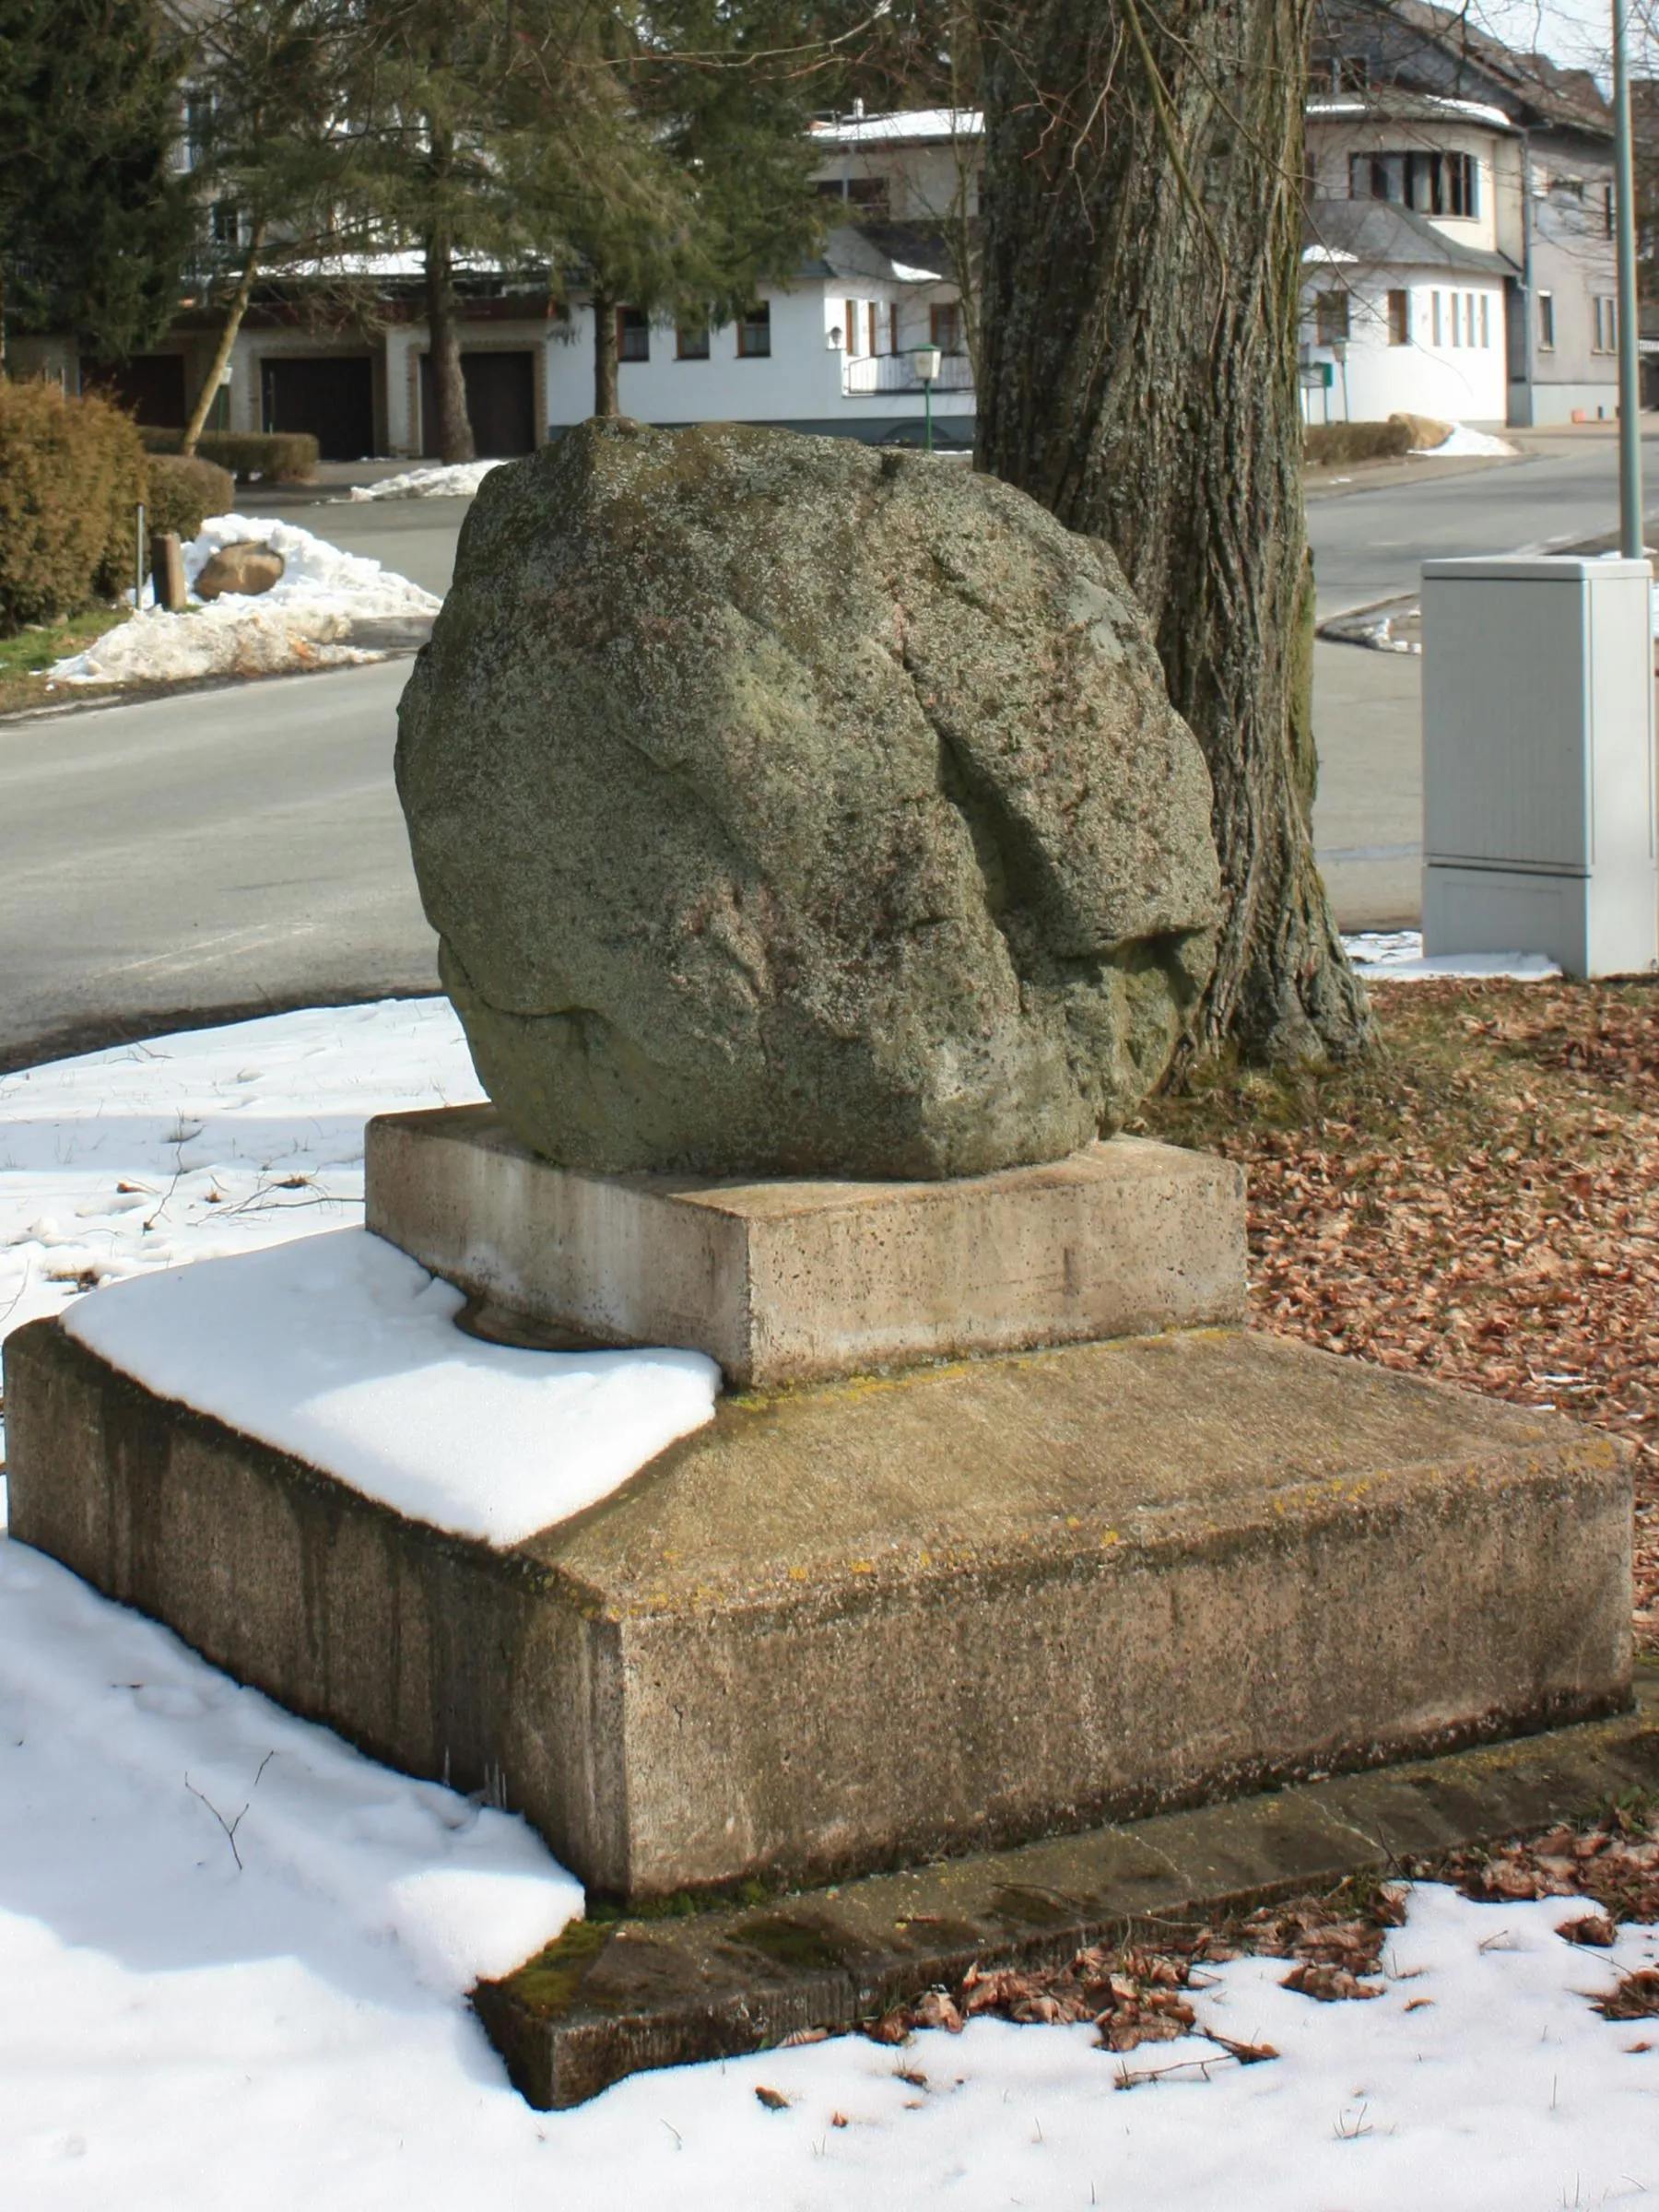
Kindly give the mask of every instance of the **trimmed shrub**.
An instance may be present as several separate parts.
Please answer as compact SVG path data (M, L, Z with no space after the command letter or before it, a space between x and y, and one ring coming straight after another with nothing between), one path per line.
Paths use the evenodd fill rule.
M1394 415L1383 422L1340 422L1305 426L1304 453L1308 462L1326 465L1406 456L1416 441L1412 429L1406 418Z
M306 482L313 479L319 457L318 440L309 433L204 432L197 442L197 456L229 471L240 481ZM147 450L155 454L177 455L183 436L180 430L145 427L141 432Z
M145 495L147 461L137 432L128 415L97 396L69 398L51 382L0 382L0 633L76 611L97 597L112 598L133 577L135 551L135 507Z
M1452 433L1453 425L1441 420L1406 411L1390 417L1390 423L1404 423L1410 433L1411 450L1430 451L1441 444Z
M230 512L234 498L234 480L229 471L206 459L151 453L147 465L147 524L151 531L175 531L184 540L196 536L206 517Z

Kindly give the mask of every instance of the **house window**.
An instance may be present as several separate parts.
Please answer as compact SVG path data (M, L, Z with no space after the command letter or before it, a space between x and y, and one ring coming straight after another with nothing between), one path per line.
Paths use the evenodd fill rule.
M738 322L736 352L739 358L749 359L770 358L771 352L770 310L770 302L759 302L751 306Z
M930 310L930 343L946 354L959 354L962 350L960 305L958 301L934 304Z
M643 311L625 306L617 309L617 339L618 359L625 362L643 362L650 359L650 320Z
M215 244L222 247L238 248L243 243L243 230L241 208L235 201L226 199L213 202L210 212L211 235Z
M1480 331L1480 344L1483 348L1489 347L1491 343L1490 324L1490 295L1482 294L1479 300Z
M1614 187L1610 182L1603 185L1603 218L1604 236L1610 239L1614 237L1616 227L1616 206Z
M899 312L897 303L893 301L888 308L888 351L895 354L899 351Z
M1408 289L1390 289L1387 295L1388 341L1392 347L1405 346L1411 343L1410 295Z
M866 302L866 322L867 351L872 357L879 352L877 302Z
M844 309L843 324L847 339L847 351L849 356L855 357L861 352L859 302L850 299L843 302Z
M1617 351L1617 301L1614 296L1601 295L1593 299L1594 330L1593 351L1599 354L1609 354Z
M1552 293L1542 292L1537 295L1538 326L1538 347L1540 351L1553 351L1556 344L1555 328L1555 304Z
M1349 159L1349 198L1388 201L1427 215L1474 218L1478 212L1478 158L1465 153L1413 151L1353 154Z
M676 333L677 359L683 360L709 360L711 353L709 327L705 324L677 324Z
M1441 293L1437 289L1430 294L1431 307L1431 330L1433 346L1438 348L1442 345L1442 312Z
M1349 295L1345 291L1328 291L1317 294L1314 300L1316 337L1317 344L1328 346L1347 341L1349 334Z
M886 219L888 210L888 181L884 177L851 178L846 186L846 200L868 218Z

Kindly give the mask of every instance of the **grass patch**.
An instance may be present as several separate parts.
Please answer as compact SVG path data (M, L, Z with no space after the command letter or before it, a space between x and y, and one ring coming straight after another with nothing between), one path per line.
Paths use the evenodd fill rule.
M0 639L0 715L13 714L74 696L91 695L115 687L48 687L46 672L53 663L82 650L128 617L126 607L100 606L48 627L25 629Z
M1135 1131L1224 1154L1244 1166L1248 1182L1252 1319L1258 1324L1347 1354L1583 1418L1628 1438L1638 1449L1636 1630L1642 1644L1659 1647L1659 984L1432 981L1371 986L1382 1049L1355 1067L1268 1073L1223 1063L1201 1068L1181 1090L1147 1101Z

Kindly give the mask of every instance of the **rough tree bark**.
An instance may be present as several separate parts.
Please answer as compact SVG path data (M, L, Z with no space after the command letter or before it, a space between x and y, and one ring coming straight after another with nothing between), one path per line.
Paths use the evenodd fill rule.
M194 455L220 385L221 376L229 359L254 284L266 228L264 218L255 219L238 285L228 306L211 360L199 388L182 436L180 452L186 458Z
M429 124L434 208L423 238L431 389L438 452L443 463L453 465L476 459L476 450L467 407L453 281L453 241L450 227L436 207L441 205L444 182L454 159L452 135L434 124Z
M595 278L591 298L594 320L594 416L614 417L619 415L619 358L617 301L602 279Z
M987 169L977 465L1030 492L1070 527L1108 540L1151 619L1173 701L1198 735L1210 767L1226 904L1215 976L1199 1016L1200 1045L1233 1039L1253 1058L1352 1055L1371 1035L1363 990L1348 968L1313 860L1310 825L1313 776L1309 724L1312 601L1302 512L1296 350L1308 0L982 0Z

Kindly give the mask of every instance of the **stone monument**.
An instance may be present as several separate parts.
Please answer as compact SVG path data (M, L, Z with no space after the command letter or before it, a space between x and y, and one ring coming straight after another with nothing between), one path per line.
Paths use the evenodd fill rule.
M1235 1167L1116 1134L1159 1076L1207 974L1218 890L1204 768L1111 555L959 463L728 426L670 433L594 423L486 481L463 532L454 584L405 697L397 766L420 886L490 1107L388 1117L368 1135L368 1226L465 1291L474 1329L524 1346L666 1343L712 1353L729 1385L714 1417L585 1512L500 1547L444 1534L116 1373L53 1323L21 1330L6 1349L14 1528L117 1594L159 1613L215 1659L391 1759L524 1810L591 1888L634 1899L747 1878L804 1882L1006 1841L1618 1708L1630 1679L1629 1455L1609 1438L1244 1329L1244 1194Z

